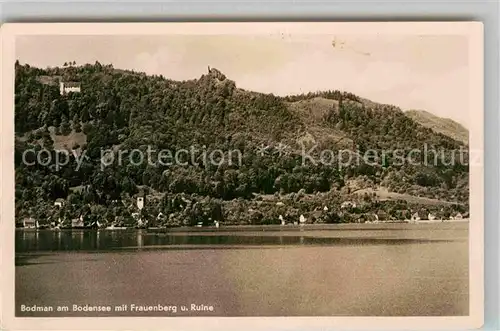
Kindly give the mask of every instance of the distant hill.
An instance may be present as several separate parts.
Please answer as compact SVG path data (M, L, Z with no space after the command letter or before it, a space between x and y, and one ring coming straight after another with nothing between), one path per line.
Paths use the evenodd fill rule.
M431 129L436 132L441 133L458 141L468 145L469 139L469 132L465 127L458 123L450 119L446 118L439 117L428 112L423 110L409 110L405 112L405 116L406 115L416 122L422 125Z
M255 224L278 222L279 213L295 218L300 214L319 213L328 204L328 212L318 222L356 222L362 214L381 210L398 219L424 207L436 213L464 212L468 210L468 166L460 164L449 165L441 160L433 164L398 162L398 153L405 155L427 143L450 153L462 144L448 134L423 124L395 106L375 103L348 92L333 90L281 97L238 88L236 83L215 68L195 79L179 82L162 76L118 69L97 63L85 65L42 69L16 63L15 97L16 163L16 217L26 216L74 218L84 214L100 219L111 220L131 217L134 195L140 192L158 192L149 199L143 212L147 215L167 215L162 225L191 225L215 219ZM102 150L140 151L148 150L167 150L173 154L194 148L192 155L182 152L182 164L160 164L153 153L153 164L132 159L126 153L121 163L115 162L103 167L101 156ZM54 149L76 149L85 156L77 160L73 154L69 163L62 169L42 164L28 165L22 162L24 150L41 148ZM234 150L241 151L241 164L206 163L207 156L216 151L227 153ZM81 83L81 92L61 95L58 86L51 83L54 78ZM343 149L354 157L348 164L340 164L338 159L327 159ZM367 190L363 195L352 193L359 189L378 189L384 187L390 200ZM344 200L359 200L356 209L345 211L339 207ZM264 209L257 197L273 195L277 201ZM61 210L53 210L53 200L62 198L70 202ZM290 208L284 210L277 204L282 198L289 200ZM375 161L369 162L361 157L369 152L376 153ZM304 158L304 150L308 153L316 162Z

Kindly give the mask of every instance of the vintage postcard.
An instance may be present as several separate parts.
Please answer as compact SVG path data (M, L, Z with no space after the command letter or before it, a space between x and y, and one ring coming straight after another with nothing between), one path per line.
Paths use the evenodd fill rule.
M254 329L396 328L429 329L481 327L483 318L483 27L480 22L355 22L351 23L161 23L9 24L2 26L2 197L1 202L2 292L2 327L6 329L154 329L177 330L240 328Z

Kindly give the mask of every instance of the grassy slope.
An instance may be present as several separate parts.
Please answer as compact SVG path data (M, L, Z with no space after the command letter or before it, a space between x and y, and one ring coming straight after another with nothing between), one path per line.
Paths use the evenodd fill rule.
M404 114L419 124L429 128L436 132L441 133L454 139L465 144L468 144L468 139L469 134L467 129L460 124L450 119L446 118L442 118L434 115L426 111L420 110L408 110Z

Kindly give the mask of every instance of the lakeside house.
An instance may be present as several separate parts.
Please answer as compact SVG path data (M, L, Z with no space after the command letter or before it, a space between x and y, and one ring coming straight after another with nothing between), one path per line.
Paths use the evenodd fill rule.
M24 218L22 222L22 227L28 229L35 229L39 228L39 222L33 218L31 217L27 218Z
M286 224L285 220L281 214L279 215L279 219L280 221L282 226L284 226Z
M73 219L71 221L71 228L79 229L80 228L84 228L85 226L83 216L82 214L79 218Z
M303 214L301 214L299 218L299 222L302 226L307 221Z
M55 206L59 207L60 208L64 205L65 201L64 199L60 198L59 198L55 200L54 205Z

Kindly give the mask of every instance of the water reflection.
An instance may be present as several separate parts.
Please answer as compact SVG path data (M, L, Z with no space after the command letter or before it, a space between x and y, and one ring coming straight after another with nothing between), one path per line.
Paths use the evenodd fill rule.
M143 246L143 237L144 237L142 233L143 232L139 232L137 235L137 246L138 248L142 248Z
M36 231L22 231L16 231L16 252L21 253L41 251L101 251L121 249L170 248L193 246L200 248L207 247L218 247L223 248L239 246L308 245L396 245L467 240L463 238L418 238L399 236L381 236L375 233L371 236L361 236L356 232L348 236L343 231L340 235L333 231L311 232L306 231L294 232L264 232L258 233L250 232L246 233L238 232L231 233L227 232L185 233L181 232L161 233L151 233L141 230L119 230L115 231L69 230L52 231L48 230Z

